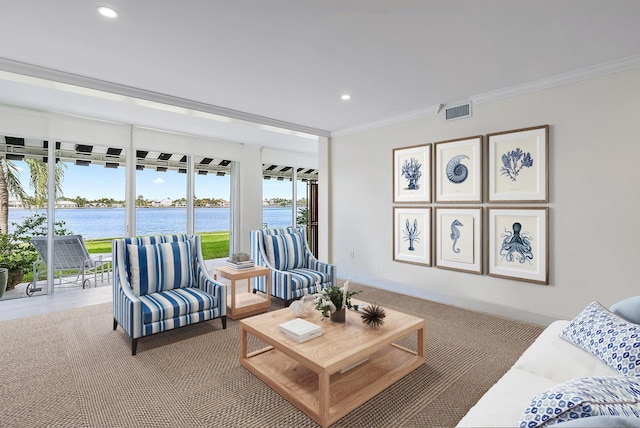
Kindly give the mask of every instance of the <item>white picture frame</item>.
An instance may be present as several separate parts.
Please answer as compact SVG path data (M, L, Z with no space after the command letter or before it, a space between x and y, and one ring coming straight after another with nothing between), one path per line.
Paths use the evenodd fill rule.
M425 266L431 266L432 235L431 214L432 211L430 207L393 207L393 260L399 262L407 263Z
M483 135L444 141L434 143L434 180L435 186L434 197L435 203L482 203L483 195Z
M431 203L431 198L432 176L431 144L424 144L416 146L399 148L393 149L393 203Z
M435 265L438 268L482 275L484 266L483 253L483 207L435 207L435 247L434 251Z
M487 134L488 182L488 202L493 203L511 202L524 203L544 203L549 201L548 190L548 169L549 125L540 126Z
M546 285L549 283L549 232L548 223L549 207L541 207L509 208L504 207L496 208L490 207L487 214L488 254L488 276L506 278Z

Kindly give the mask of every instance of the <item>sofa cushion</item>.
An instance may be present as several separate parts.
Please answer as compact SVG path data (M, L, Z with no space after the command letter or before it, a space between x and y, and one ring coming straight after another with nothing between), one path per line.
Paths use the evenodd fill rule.
M305 244L303 236L299 233L289 233L278 235L264 235L264 243L265 249L269 263L276 269L286 271L292 269L303 268L306 266L305 253Z
M584 309L561 333L562 338L595 355L608 365L624 375L633 376L640 375L640 325L630 323L612 313L597 302L593 302Z
M182 242L176 242L142 245L126 245L129 259L129 277L133 292L138 296L178 288L191 287L194 282L192 249L193 241L189 240Z
M193 313L202 312L216 307L217 305L214 297L197 288L191 287L187 288L180 288L139 296L142 303L143 319L143 324L150 324L156 322L168 320L181 316Z
M553 425L559 422L602 415L618 415L636 417L640 417L640 377L616 376L614 377L591 377L574 379L551 388L535 396L529 405L524 411L519 423L520 428L531 427L541 427Z
M613 313L626 320L632 323L636 324L640 324L640 296L635 296L623 300L616 303L611 306L609 310Z

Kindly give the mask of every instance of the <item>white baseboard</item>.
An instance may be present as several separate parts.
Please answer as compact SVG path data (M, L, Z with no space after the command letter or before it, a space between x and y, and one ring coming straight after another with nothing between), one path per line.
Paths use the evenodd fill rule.
M466 309L483 312L544 326L546 326L559 319L548 315L535 313L492 303L477 300L462 296L458 296L422 288L416 286L411 284L396 282L379 278L374 278L363 275L358 275L350 274L348 279L353 282L381 289L424 299Z

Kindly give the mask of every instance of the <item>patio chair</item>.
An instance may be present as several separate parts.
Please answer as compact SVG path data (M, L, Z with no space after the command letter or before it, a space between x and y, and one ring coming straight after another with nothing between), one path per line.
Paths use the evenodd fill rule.
M53 270L59 274L59 284L62 284L62 273L65 271L73 271L77 272L75 283L81 278L81 282L83 289L90 280L87 275L93 274L94 278L94 285L97 285L97 275L99 269L103 275L105 266L111 261L110 257L104 257L100 255L92 257L88 252L81 235L64 235L54 237L54 245ZM37 291L36 286L38 280L41 274L46 271L50 259L47 252L47 236L35 236L31 240L39 255L39 260L33 263L33 281L30 287L27 288L27 293Z

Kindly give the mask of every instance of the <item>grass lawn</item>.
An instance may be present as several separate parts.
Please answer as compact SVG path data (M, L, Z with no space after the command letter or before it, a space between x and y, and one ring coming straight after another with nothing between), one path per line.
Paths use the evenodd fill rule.
M204 260L228 257L229 253L229 232L203 232L197 234L201 236L201 243ZM112 238L106 239L86 240L85 243L89 253L111 253L112 249Z

